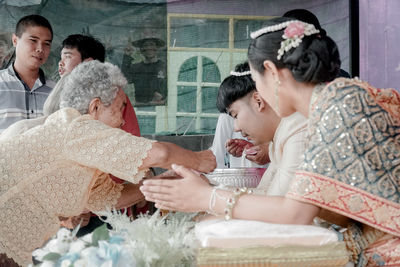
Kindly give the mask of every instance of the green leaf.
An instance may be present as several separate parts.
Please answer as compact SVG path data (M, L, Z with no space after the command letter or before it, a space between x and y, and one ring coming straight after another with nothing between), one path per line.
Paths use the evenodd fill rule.
M98 242L101 240L109 240L109 232L107 228L107 224L106 223L101 226L95 229L92 236L92 245L94 246L98 246Z
M62 256L58 253L51 252L47 254L43 257L42 261L50 261L55 262Z

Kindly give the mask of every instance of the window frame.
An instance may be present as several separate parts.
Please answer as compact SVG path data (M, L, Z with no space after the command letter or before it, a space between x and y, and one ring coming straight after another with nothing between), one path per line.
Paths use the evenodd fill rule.
M203 57L214 58L209 54L220 53L228 55L228 67L221 69L216 62L214 62L220 70L221 82L229 73L237 63L244 61L247 57L247 49L239 48L234 48L235 34L234 29L235 21L240 20L267 20L274 16L221 15L205 14L167 13L167 62L168 84L168 96L167 105L163 106L155 106L155 111L145 111L135 108L137 116L151 116L155 117L155 126L156 132L152 134L164 132L179 134L186 134L191 125L188 125L184 131L179 133L182 129L177 129L177 117L184 117L195 118L195 132L201 130L201 118L218 118L219 113L202 113L201 92L201 87L219 87L220 83L209 83L201 81L203 67L201 63ZM220 19L229 21L229 33L228 48L184 47L171 46L171 21L176 18ZM178 81L179 71L182 65L177 66L173 56L180 52L189 52L193 57L197 55L197 77L196 82L186 82ZM197 88L196 97L196 112L181 112L177 111L177 104L178 102L177 87L182 86L194 86ZM183 59L182 64L186 61Z

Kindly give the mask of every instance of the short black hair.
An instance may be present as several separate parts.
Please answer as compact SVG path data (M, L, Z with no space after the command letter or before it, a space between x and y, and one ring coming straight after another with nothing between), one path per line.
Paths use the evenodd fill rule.
M51 26L48 20L44 17L40 15L34 14L32 15L28 15L23 17L18 21L16 25L15 32L16 36L21 37L24 32L25 32L27 27L32 27L32 26L48 28L51 33L52 39L53 37L53 31Z
M76 48L79 52L81 56L82 61L89 58L93 58L94 60L98 60L101 62L105 62L105 47L100 41L93 37L88 35L77 34L73 34L68 36L62 43L62 48Z
M239 76L231 75L224 79L219 88L217 99L217 103L216 103L218 110L222 113L227 113L230 106L236 101L244 97L250 93L256 90L255 82L252 79L250 74ZM247 72L250 70L248 62L243 63L239 64L235 67L235 71L240 73Z

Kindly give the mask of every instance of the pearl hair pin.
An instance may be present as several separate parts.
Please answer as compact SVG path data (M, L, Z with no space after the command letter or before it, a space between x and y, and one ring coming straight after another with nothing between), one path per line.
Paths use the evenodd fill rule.
M246 76L251 74L251 73L250 71L238 72L232 71L231 70L230 75L239 77L242 76Z
M281 30L287 27L290 23L298 21L296 20L291 20L293 21L289 21L278 24L265 27L260 29L256 31L251 33L250 36L253 39L255 39L264 34Z
M312 24L305 23L301 21L297 20L293 20L274 25L265 27L261 29L251 33L251 38L255 39L264 34L271 32L279 31L285 29L282 36L283 40L281 43L280 49L278 51L277 59L280 60L284 54L286 52L293 48L298 47L301 42L304 36L308 36L319 33L320 31L316 29L314 25Z

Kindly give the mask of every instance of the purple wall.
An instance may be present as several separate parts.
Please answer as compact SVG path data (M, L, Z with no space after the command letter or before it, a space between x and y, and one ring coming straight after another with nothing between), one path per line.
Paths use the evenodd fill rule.
M387 88L393 88L400 89L400 55L399 51L400 37L400 1L396 0L360 0L359 4L360 6L360 78L369 82L376 87Z

